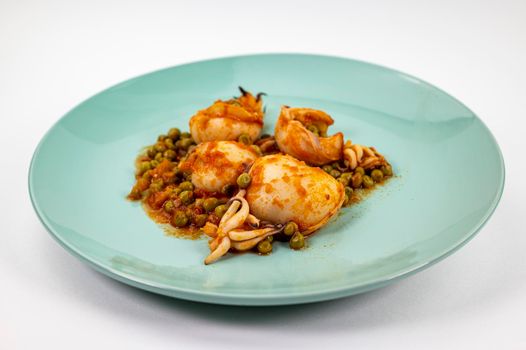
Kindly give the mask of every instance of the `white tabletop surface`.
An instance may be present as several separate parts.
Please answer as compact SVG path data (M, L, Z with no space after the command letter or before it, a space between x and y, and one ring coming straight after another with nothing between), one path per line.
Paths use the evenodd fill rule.
M1 0L0 11L0 145L5 154L1 157L0 244L0 349L60 349L154 349L158 348L193 349L281 348L322 349L526 349L526 231L523 220L526 216L526 136L526 1L512 1L270 1L142 1L63 1ZM411 73L448 91L478 113L497 138L505 158L507 174L505 193L492 219L469 244L450 257L431 268L384 289L336 301L291 307L253 308L214 306L175 300L127 287L90 269L57 245L48 235L34 213L28 197L27 175L30 158L40 138L60 116L89 96L124 79L156 69L204 58L259 52L305 52L338 55L369 61ZM460 176L478 176L467 169L454 169Z

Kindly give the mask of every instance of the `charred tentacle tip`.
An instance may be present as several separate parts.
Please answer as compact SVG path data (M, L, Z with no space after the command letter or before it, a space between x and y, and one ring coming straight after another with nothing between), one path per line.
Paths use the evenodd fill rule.
M256 102L260 102L258 101L260 100L262 96L267 96L267 94L263 92L261 92L257 94L256 97Z
M248 93L248 91L247 91L243 88L240 86L238 86L239 89L243 97L244 96Z
M240 91L243 97L250 93L242 87L240 86L238 86L238 88ZM262 96L266 96L268 95L264 92L261 92L256 95L256 102L259 102Z

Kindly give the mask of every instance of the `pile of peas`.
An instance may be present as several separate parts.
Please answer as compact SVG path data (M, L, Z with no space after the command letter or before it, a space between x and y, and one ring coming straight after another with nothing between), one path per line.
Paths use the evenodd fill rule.
M377 168L365 170L364 168L358 167L353 171L349 169L347 165L342 165L337 162L325 165L321 168L345 186L345 195L344 206L350 205L352 196L355 190L362 188L368 189L373 187L378 183L382 183L387 178L391 177L393 173L391 165L387 164Z
M177 165L180 160L185 157L190 148L195 145L190 133L186 132L182 132L177 128L171 128L167 134L159 135L156 143L148 147L144 155L138 157L138 161L136 166L137 170L136 174L136 178L140 176L148 177L149 171L155 169L164 159Z
M299 231L298 225L295 222L291 221L284 226L282 233L278 234L277 237L279 240L288 242L290 248L296 250L301 249L305 247L305 237ZM273 249L274 236L270 236L258 243L257 247L257 251L261 254L270 254Z
M190 133L181 131L176 128L172 128L165 134L159 136L156 143L146 148L145 152L138 157L136 165L136 182L127 198L134 200L143 200L153 212L156 219L161 222L168 222L173 226L179 228L202 228L208 221L217 225L228 208L228 200L240 189L248 187L251 181L249 173L242 173L237 179L237 185L227 184L218 192L211 193L195 189L191 181L191 173L181 171L178 166L180 162L195 145ZM250 146L256 153L261 154L259 147L251 144L251 140L248 135L242 134L238 141Z
M181 131L176 128L172 128L165 134L159 135L156 143L148 147L144 153L138 157L136 165L136 183L127 197L132 200L143 200L152 210L156 211L156 218L163 218L176 227L201 227L205 225L211 215L215 216L211 220L218 221L226 209L226 199L208 198L201 198L206 194L195 191L193 185L190 181L191 173L181 171L178 167L179 163L195 145L190 133Z

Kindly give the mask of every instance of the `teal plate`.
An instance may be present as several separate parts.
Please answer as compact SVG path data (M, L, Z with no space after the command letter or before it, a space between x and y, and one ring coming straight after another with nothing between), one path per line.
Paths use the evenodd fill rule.
M35 151L29 174L29 191L35 209L43 224L56 240L71 253L106 275L133 286L173 297L211 303L243 305L270 305L303 303L338 298L378 288L423 269L449 255L472 238L488 219L498 204L504 185L503 159L495 139L477 116L464 105L441 90L409 75L371 64L342 58L295 54L270 54L222 58L173 67L131 79L106 90L83 102L58 121L45 136ZM325 110L336 120L331 132L341 131L356 143L373 145L391 161L397 176L359 204L342 210L339 216L309 240L308 249L294 252L284 245L276 245L273 254L264 257L254 254L230 255L209 267L202 263L209 250L205 240L185 240L166 236L161 228L147 217L140 206L124 199L133 183L134 160L140 149L172 126L188 130L188 121L195 111L209 105L217 98L228 98L235 94L239 85L256 92L266 92L265 131L272 130L281 105L310 107ZM461 176L460 169L472 175Z

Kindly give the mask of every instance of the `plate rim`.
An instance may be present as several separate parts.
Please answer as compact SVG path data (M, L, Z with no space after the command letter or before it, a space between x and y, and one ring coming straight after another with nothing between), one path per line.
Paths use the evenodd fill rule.
M62 115L46 132L42 137L33 153L28 171L28 191L32 206L40 221L48 233L68 252L101 273L116 280L141 289L175 298L216 304L231 305L260 306L300 304L334 299L361 293L388 285L432 266L456 252L467 243L483 228L495 211L502 197L505 185L506 173L504 159L501 149L494 135L481 118L462 102L442 89L424 80L401 71L383 65L341 56L306 53L258 53L254 54L233 55L188 62L150 71L121 81L86 98ZM42 147L55 128L74 110L86 102L121 85L142 77L183 66L205 63L211 61L229 60L253 57L285 56L308 57L320 59L335 59L352 62L397 74L437 90L461 105L477 119L490 137L491 141L497 150L500 181L497 188L497 192L490 206L477 224L463 235L459 241L422 262L414 266L410 266L397 272L368 281L334 288L319 288L315 291L299 292L282 292L266 295L232 294L224 292L208 291L165 285L121 271L115 269L108 265L102 264L68 243L53 227L47 219L43 209L39 206L33 183L34 175L34 165Z

